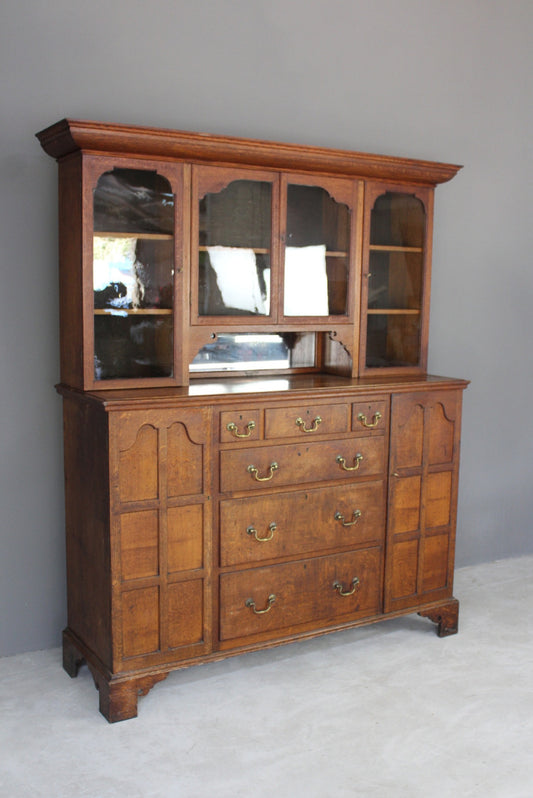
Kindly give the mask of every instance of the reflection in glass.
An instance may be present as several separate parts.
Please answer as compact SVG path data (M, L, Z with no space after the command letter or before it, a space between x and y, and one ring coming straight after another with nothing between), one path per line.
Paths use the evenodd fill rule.
M104 174L99 178L97 187L94 193L94 232L166 233L173 236L174 228L174 199L169 182L155 171L128 169L115 169Z
M264 316L270 314L270 279L271 219L272 188L270 183L238 179L216 193L208 193L199 201L199 288L198 311L200 316Z
M95 315L95 354L94 359L95 379L100 380L113 379L169 377L173 372L172 321L171 316L154 317L129 315L124 311L114 311L112 315Z
M116 169L101 176L94 192L93 281L94 300L95 379L105 379L172 376L173 371L173 325L172 321L174 258L174 201L169 182L156 173L142 170Z
M315 335L311 333L301 333L288 332L276 334L239 333L239 334L226 333L218 335L216 341L208 344L200 350L190 365L190 372L283 370L293 368L312 367L315 363Z
M349 239L350 233L350 213L347 205L338 202L324 189L317 186L291 185L287 188L287 223L285 259L284 315L289 316L318 316L343 315L347 313Z

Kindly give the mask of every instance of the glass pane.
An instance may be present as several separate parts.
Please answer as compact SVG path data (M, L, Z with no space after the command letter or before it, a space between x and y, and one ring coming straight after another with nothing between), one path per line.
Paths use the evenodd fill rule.
M369 262L370 266L368 303L369 309L420 309L422 297L423 253L395 252L390 253L373 250L370 254Z
M272 188L270 183L237 179L219 192L206 194L199 202L199 287L198 312L200 316L243 316L270 315L270 262L272 215Z
M371 216L371 228L370 241L371 245L384 245L406 247L423 247L425 235L425 212L423 203L416 197L406 194L387 192L376 199Z
M174 201L169 182L156 173L142 170L116 169L101 176L94 192L93 281L94 298L95 379L106 379L171 376L173 372L173 324L172 320L174 259Z
M315 335L311 333L296 333L262 334L250 333L234 334L219 334L216 341L205 346L201 349L190 365L190 372L279 370L300 367L313 367L315 362Z
M412 195L389 192L377 198L372 210L371 219L368 288L367 350L366 365L370 367L415 366L419 363L424 265L425 211L423 203Z
M100 176L94 195L94 232L166 233L173 236L174 230L174 199L169 182L156 172L130 169L115 169Z
M380 314L378 315L369 315L367 322L367 367L416 366L419 362L420 316Z
M173 371L172 316L152 317L143 316L137 317L115 310L111 316L95 316L95 379L101 380L123 378L151 378L171 376Z
M284 315L289 316L319 316L342 315L347 314L350 214L348 206L338 202L323 188L317 186L291 185L287 188L287 225L285 255Z

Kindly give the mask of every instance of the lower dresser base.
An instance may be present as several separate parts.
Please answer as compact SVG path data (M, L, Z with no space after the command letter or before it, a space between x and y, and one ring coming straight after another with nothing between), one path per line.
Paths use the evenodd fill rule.
M64 389L68 627L64 634L64 668L73 677L84 660L88 664L100 694L100 711L111 722L136 716L138 699L173 670L417 612L437 623L439 636L457 632L458 602L452 597L458 479L462 381L425 377L371 385L325 377L293 381L287 389L256 393L237 391L203 398L171 391L108 391L86 395Z
M367 625L416 612L421 616L428 618L436 624L438 637L443 637L455 634L458 630L459 601L453 598L444 602L436 603L402 612L390 613L369 619L362 619L343 626L305 633L290 639L281 639L236 650L213 652L191 660L177 662L152 669L118 674L111 674L68 628L63 631L63 668L71 678L75 678L81 666L87 664L92 675L99 694L99 709L103 716L111 723L138 717L138 696L145 696L155 684L165 679L172 671L199 664L217 661L248 652L286 644L353 627Z

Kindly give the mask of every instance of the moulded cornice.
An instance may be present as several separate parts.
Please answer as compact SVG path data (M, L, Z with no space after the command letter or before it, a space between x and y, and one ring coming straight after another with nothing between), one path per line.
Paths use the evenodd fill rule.
M449 181L462 166L437 162L317 147L173 130L65 119L36 134L44 150L54 158L60 159L77 151L170 159L182 161L209 162L271 168L294 171L317 172L356 177L434 185Z

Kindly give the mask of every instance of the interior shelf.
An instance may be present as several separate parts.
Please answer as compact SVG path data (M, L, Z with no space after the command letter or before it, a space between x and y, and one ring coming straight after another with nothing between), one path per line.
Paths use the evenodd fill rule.
M375 309L377 308L367 309L367 315L420 315L420 309L402 309L404 308L397 309L383 308Z
M114 239L118 238L146 240L163 240L168 241L173 240L174 236L170 234L163 233L127 232L99 231L95 231L93 235L96 238L109 238Z
M94 315L109 315L113 316L136 315L171 315L174 311L169 308L106 308L102 309L94 309Z
M387 245L369 244L369 251L393 252L416 253L422 253L424 248L420 247L399 246L393 245Z

